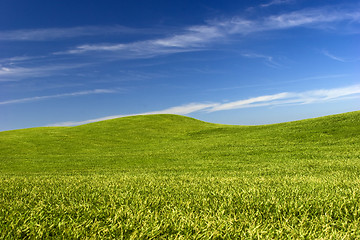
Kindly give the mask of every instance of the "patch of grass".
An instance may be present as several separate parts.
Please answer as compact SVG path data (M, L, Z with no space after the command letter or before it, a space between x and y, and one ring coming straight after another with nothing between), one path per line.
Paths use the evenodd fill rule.
M235 126L212 124L185 117L173 115L156 115L128 117L74 127L58 128L39 128L0 132L0 238L10 239L31 238L148 239L289 239L359 239L360 232L360 111L320 118L280 124L259 126Z

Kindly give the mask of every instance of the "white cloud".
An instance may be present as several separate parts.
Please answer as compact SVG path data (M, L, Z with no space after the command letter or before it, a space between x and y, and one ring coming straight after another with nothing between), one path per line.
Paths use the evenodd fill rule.
M330 10L325 8L326 9L307 9L293 12L279 15L272 16L268 17L264 22L266 28L271 29L279 29L295 27L304 26L309 26L323 23L339 21L348 20L355 20L359 18L359 14L355 12L347 12Z
M47 41L61 39L89 36L116 34L154 34L159 33L152 29L135 29L122 26L79 26L81 27L61 28L56 28L34 29L23 29L7 31L0 31L0 41Z
M190 103L190 104L173 107L164 110L148 112L142 114L173 114L184 115L203 110L211 108L213 108L219 105L218 103Z
M358 94L360 94L360 85L352 85L354 86L350 86L341 88L327 89L323 89L305 92L303 93L298 93L297 96L303 103L307 103L318 102L333 100L343 98L341 97L346 97Z
M141 115L164 114L173 114L184 115L189 114L193 112L201 111L217 105L217 104L195 103L192 103L188 104L179 106L171 107L167 109L156 111L146 112L138 114L118 115L109 116L100 118L93 119L82 121L71 121L58 123L47 125L48 126L72 126L90 123L107 120L124 117L130 116Z
M234 17L228 20L216 21L209 21L208 24L193 26L183 29L182 33L175 34L172 36L149 41L155 45L171 47L186 47L201 44L210 40L227 35L237 33L245 33L300 26L325 22L329 22L347 20L359 22L360 16L360 12L356 9L349 10L343 9L339 6L333 6L332 8L328 7L301 10L283 14L275 15L261 19L245 19L241 17ZM21 29L5 31L0 31L0 41L47 41L61 39L89 36L99 36L119 34L163 34L166 29L149 29L131 28L123 26L115 25L113 26L82 26L66 28ZM103 50L108 50L112 49L112 44L106 46L98 45L82 45L67 53L78 53L86 51L82 46L88 46L87 51L91 51L98 47ZM267 7L275 5L288 4L293 3L295 0L274 0L259 6L263 7ZM121 44L114 44L113 50L117 50L117 48L121 48ZM130 46L134 43L124 44L124 46ZM142 44L141 41L135 44ZM74 51L83 49L81 51Z
M243 100L235 101L227 103L221 104L219 104L207 110L210 112L213 112L218 111L235 109L252 107L258 104L264 105L262 104L270 105L272 104L274 100L285 99L289 98L293 95L290 93L283 92L285 93L280 93L272 95L268 95L251 98Z
M182 30L178 33L171 36L149 40L126 43L81 45L64 52L59 52L56 54L81 54L95 52L113 53L117 54L119 58L145 58L180 52L195 51L206 49L212 43L218 43L233 35L244 35L252 33L298 27L312 27L326 23L345 21L354 22L359 22L360 18L360 11L354 9L350 10L346 9L325 8L307 9L255 19L247 19L240 17L235 17L225 20L218 20L208 21L208 23L203 25L191 26ZM271 4L282 4L289 1L274 0Z
M332 54L325 50L322 52L325 56L326 56L334 60L342 62L347 62L342 58L338 57Z
M345 58L337 56L336 56L328 51L323 49L322 54L330 58L331 59L341 62L356 62L360 60L360 58Z
M64 70L74 69L82 67L86 65L87 64L60 64L56 65L50 65L44 66L30 67L8 66L4 67L0 65L0 82L13 81L17 81L26 78L32 78L48 76L58 73L62 72Z
M352 24L360 22L360 13L358 7L351 9L344 9L335 6L333 7L311 8L280 14L268 16L253 20L244 18L239 16L226 20L210 22L215 26L224 31L227 35L232 34L247 34L266 31L277 30L299 27L311 27L324 24L325 23L332 23L336 22L347 21Z
M135 42L123 44L124 43L112 44L102 44L82 45L68 51L55 53L56 54L78 54L90 52L112 52L121 53L118 58L142 58L151 57L159 55L198 50L205 46L204 44L208 43L216 39L225 37L223 32L219 28L212 26L193 26L186 29L184 33L178 34L163 38Z
M224 35L219 29L213 26L193 26L186 29L186 33L182 34L175 35L171 37L156 40L152 42L155 45L167 47L181 47L179 48L197 47L202 46L202 44L208 42L217 38L223 37Z
M110 116L94 119L87 120L83 121L71 121L56 123L47 125L47 127L55 126L59 127L64 126L73 126L86 124L95 122L108 120L118 118L124 117L137 115L138 114L134 114L132 115L116 115Z
M281 67L281 64L277 63L272 56L262 55L264 54L248 53L244 53L240 54L244 57L251 58L257 58L264 59L266 64L267 65L271 67L276 68Z
M274 5L278 5L287 4L294 3L294 0L274 0L270 1L271 2L265 4L261 4L260 7L269 7Z
M192 103L185 105L171 107L163 110L147 112L143 113L126 115L116 115L82 121L76 121L56 123L47 126L72 126L89 123L123 117L127 116L157 114L175 114L184 115L196 112L212 112L230 110L245 108L249 108L269 106L281 106L291 104L306 104L339 100L346 98L353 97L360 98L360 84L339 88L323 89L301 92L285 92L261 96L224 103Z
M0 102L0 105L4 105L20 103L24 103L28 102L37 101L55 98L70 97L95 94L113 93L117 92L117 90L111 89L93 89L95 90L80 91L76 92L59 94L43 96L37 96L25 98L16 99L3 101Z
M44 58L43 56L31 56L33 57L27 56L15 56L17 57L4 58L0 59L0 63L13 64L17 62L21 62L30 61L37 59Z

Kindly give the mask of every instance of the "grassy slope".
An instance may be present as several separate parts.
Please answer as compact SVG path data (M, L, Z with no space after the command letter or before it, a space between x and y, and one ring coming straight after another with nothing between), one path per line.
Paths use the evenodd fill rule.
M219 237L227 238L244 237L248 238L265 237L272 238L276 237L345 238L360 236L360 140L360 111L320 118L280 124L260 126L231 126L206 123L190 118L172 115L155 115L130 117L65 128L39 128L0 132L0 209L0 232L7 232L9 236L75 237L79 236L112 238L122 236L129 238L171 237L176 238L202 237L206 238Z
M323 165L338 164L341 169L342 162L359 155L360 117L360 112L349 113L320 118L281 124L261 126L231 126L206 123L191 118L173 115L156 115L128 117L89 124L76 127L38 128L10 131L0 133L0 173L34 173L45 174L53 172L57 173L128 170L130 168L167 168L171 166L188 169L197 168L201 170L214 166L230 170L234 167L252 166L260 162L263 166L264 162L285 164L291 168L301 160L306 160L307 166L311 168L310 161ZM300 167L305 167L302 162Z

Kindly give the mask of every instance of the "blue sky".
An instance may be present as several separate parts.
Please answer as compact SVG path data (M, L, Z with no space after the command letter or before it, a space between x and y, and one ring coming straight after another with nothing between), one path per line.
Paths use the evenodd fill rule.
M356 1L315 1L293 0L233 1L187 1L183 0L165 1L89 1L1 0L0 8L0 131L41 126L69 126L136 114L171 113L184 115L215 123L248 125L276 123L351 111L360 110L360 3Z

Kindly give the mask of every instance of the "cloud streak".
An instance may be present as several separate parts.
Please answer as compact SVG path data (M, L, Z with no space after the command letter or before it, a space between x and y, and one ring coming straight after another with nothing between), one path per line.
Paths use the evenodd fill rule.
M86 66L88 64L58 64L56 65L52 65L32 67L9 66L4 67L0 65L0 82L15 81L16 81L27 78L33 78L49 76L63 71L64 70L74 69Z
M269 105L273 104L275 100L283 99L287 99L291 97L292 95L291 93L283 92L285 93L281 93L270 95L261 96L247 99L243 100L235 101L227 103L219 104L211 108L207 109L208 112L213 112L227 110L237 109L242 108L246 108L258 106L259 104L262 106L265 104L269 104Z
M258 19L248 19L240 17L234 17L230 19L209 21L207 24L188 27L184 29L179 33L161 38L149 40L126 43L104 44L91 44L81 45L67 51L56 53L59 54L111 53L117 54L119 58L145 58L175 53L191 51L197 51L205 49L212 43L217 43L233 35L239 35L244 36L248 34L274 30L279 30L298 27L318 27L323 24L345 21L353 23L359 23L360 19L360 11L353 9L339 9L324 7L323 8L307 9L281 14L269 16ZM281 4L288 1L273 1L273 4Z
M80 26L82 27L60 28L31 29L24 29L8 31L0 31L0 41L47 41L60 40L70 38L75 38L79 37L107 35L126 34L150 34L159 33L154 30L146 29L138 29L130 28L122 26Z
M344 57L335 56L335 55L331 53L326 50L324 50L323 49L322 54L331 59L337 61L345 63L348 62L356 62L360 60L358 57L358 59L342 58Z
M327 51L324 50L322 53L326 56L334 60L342 62L347 62L342 58L338 57L332 54Z
M238 109L271 106L282 106L292 104L307 104L324 102L340 100L353 97L360 98L360 84L354 85L339 88L323 89L301 92L285 92L261 96L224 103L192 103L168 108L163 110L147 112L137 114L121 115L116 115L82 121L76 121L56 123L47 126L72 126L107 120L121 117L139 115L162 114L173 114L184 115L196 112L210 113L213 112Z
M286 4L294 3L294 0L272 0L274 1L269 1L271 2L264 4L262 4L259 6L265 8L268 7L275 5L279 5Z
M184 30L183 33L158 39L134 42L130 43L108 44L102 44L82 45L68 51L55 53L56 55L67 54L82 54L92 52L100 53L101 52L109 53L114 52L120 54L118 58L144 58L168 54L191 51L201 50L209 43L225 36L223 32L216 27L212 26L193 26Z
M281 67L281 64L277 63L272 56L262 55L264 54L248 53L243 53L240 55L247 58L262 59L264 60L266 65L270 67L277 68Z
M71 97L88 95L97 94L113 93L117 92L117 90L111 89L93 89L95 90L80 91L76 92L59 94L43 96L39 96L24 98L10 100L2 101L1 100L0 105L5 105L23 103L37 101L45 100L50 99L58 98Z

